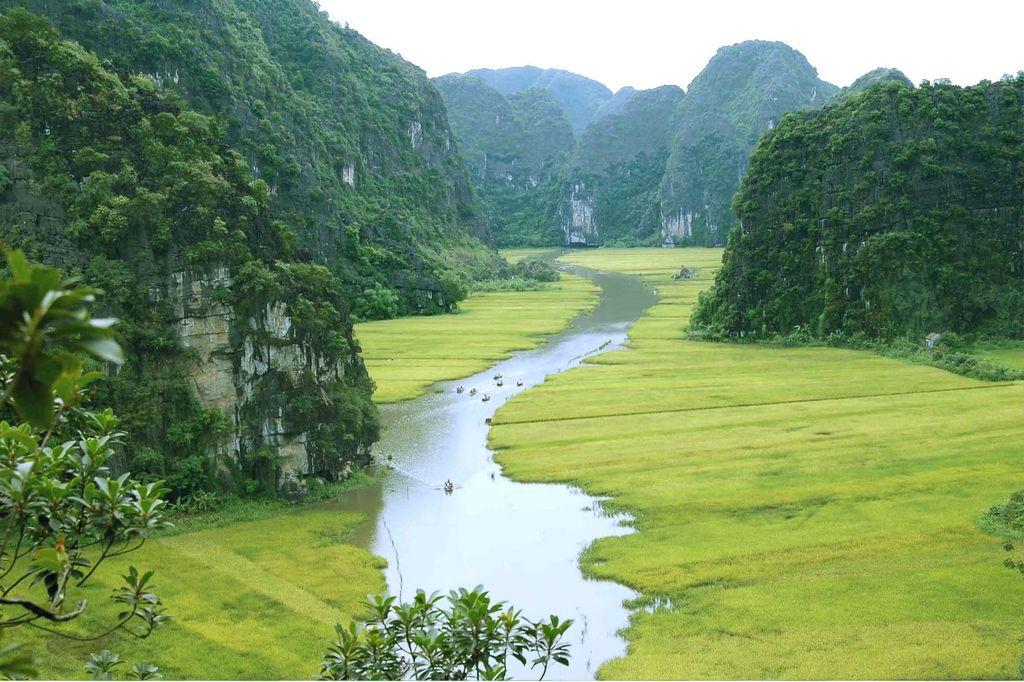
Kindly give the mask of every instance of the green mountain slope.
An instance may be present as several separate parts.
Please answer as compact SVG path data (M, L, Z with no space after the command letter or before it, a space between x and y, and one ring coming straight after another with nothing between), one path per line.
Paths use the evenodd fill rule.
M731 200L738 187L749 156L762 132L771 128L788 112L820 106L836 91L836 87L822 81L803 55L781 42L747 41L720 49L689 87L678 112L679 125L660 190L663 230L665 241L678 244L721 245L735 222L731 209Z
M562 237L556 218L563 165L576 146L572 130L563 111L549 92L538 88L530 88L505 96L479 78L469 76L449 75L435 81L447 104L452 129L465 156L469 171L496 242L500 245L548 245L561 243Z
M247 160L227 146L222 123L191 109L149 75L120 76L78 44L61 40L49 21L16 8L0 15L0 240L104 290L100 306L121 319L118 331L128 351L128 363L100 384L101 404L111 404L125 417L132 440L119 466L139 474L167 480L177 496L222 485L248 492L302 487L297 478L307 475L335 479L367 459L368 448L377 435L377 417L370 400L371 383L358 353L340 280L295 247L296 231L273 210L272 185L254 175Z
M735 204L741 227L732 233L714 289L699 307L694 324L722 334L789 332L797 325L821 337L832 334L919 338L936 331L971 332L1020 337L1024 331L1024 207L1024 75L965 88L944 84L925 84L916 90L898 82L879 84L863 94L819 111L788 116L764 137L753 156Z
M577 74L557 69L543 69L532 66L498 69L478 69L467 72L463 75L479 78L503 94L510 95L531 88L538 88L548 91L564 110L574 132L578 134L593 120L599 115L603 106L614 98L613 93L601 83ZM627 98L628 92L622 93L622 97L614 96L620 100Z
M653 244L660 240L660 208L658 190L664 171L671 141L677 125L676 111L684 96L682 89L675 86L663 86L637 92L614 113L591 123L580 137L575 164L570 172L577 201L584 197L590 202L592 223L586 231L582 225L571 225L567 228L585 234L587 243Z
M340 276L350 295L367 298L356 307L369 316L377 313L372 302L380 288L396 293L405 311L428 311L449 305L446 271L477 272L493 264L493 255L481 244L487 233L449 130L442 99L421 70L334 23L309 0L198 0L194 2L151 2L140 0L0 0L0 8L23 5L51 19L65 35L108 60L119 73L148 73L162 86L181 94L193 109L216 117L226 128L228 142L244 156L253 174L268 184L275 213L297 232L302 250Z
M880 67L868 72L857 78L851 85L841 88L830 98L829 103L839 103L870 88L878 83L887 82L897 82L913 88L913 84L900 69Z

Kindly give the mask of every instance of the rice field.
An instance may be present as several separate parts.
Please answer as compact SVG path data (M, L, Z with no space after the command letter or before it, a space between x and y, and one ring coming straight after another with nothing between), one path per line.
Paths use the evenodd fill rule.
M158 592L173 619L147 639L139 640L119 634L91 642L78 642L20 629L4 641L25 641L37 657L42 678L87 678L83 666L89 654L108 648L127 662L121 674L141 660L159 665L165 679L311 679L317 677L319 660L334 634L333 625L356 617L360 600L383 589L382 559L347 543L363 517L320 504L289 513L153 538L138 552L107 562L88 591L90 606L84 617L63 630L80 634L93 634L115 620L119 608L108 598L120 574L132 563L142 570L154 569Z
M633 327L629 349L608 353L516 397L498 412L490 439L507 474L520 480L572 482L609 499L608 508L633 512L638 533L598 541L582 557L586 573L618 581L643 593L628 631L629 655L604 665L599 676L611 679L694 678L1004 678L1017 676L1024 578L1002 566L1001 541L980 531L975 520L990 506L1024 485L1024 383L983 383L929 367L842 349L765 347L689 342L682 337L696 293L710 284L721 251L702 249L597 250L569 254L564 260L599 269L639 274L658 290L661 302ZM683 264L697 269L694 279L672 280Z
M418 316L362 323L355 326L356 336L363 350L363 359L376 386L374 402L389 403L414 398L427 392L437 382L472 375L519 351L537 347L546 336L566 328L576 316L595 305L599 297L598 289L585 279L564 273L560 279L539 291L474 293L460 305L460 312L452 315ZM550 249L523 250L502 252L510 261L552 253Z

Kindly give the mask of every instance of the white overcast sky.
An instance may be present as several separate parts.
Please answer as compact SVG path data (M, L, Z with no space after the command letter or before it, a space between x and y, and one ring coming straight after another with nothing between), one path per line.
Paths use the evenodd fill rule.
M532 65L565 69L599 80L614 90L626 85L644 88L670 83L686 86L721 46L749 39L781 40L803 53L824 80L844 86L875 66L899 67L914 83L945 77L959 84L971 84L1024 69L1024 0L976 0L917 2L894 0L848 0L841 2L794 0L702 0L698 2L622 0L618 2L539 0L320 0L321 8L342 24L346 22L371 40L423 68L431 77L474 68Z

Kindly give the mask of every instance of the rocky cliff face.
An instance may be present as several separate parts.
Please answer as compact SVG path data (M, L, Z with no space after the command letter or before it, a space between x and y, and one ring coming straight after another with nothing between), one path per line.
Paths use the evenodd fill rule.
M528 244L542 245L561 242L566 222L560 202L572 192L563 189L562 173L565 161L576 148L572 130L564 112L550 93L540 88L527 88L506 96L480 79L472 76L448 75L435 81L447 104L452 128L469 166L469 171L489 222L492 234L499 245Z
M580 182L571 182L568 186L568 196L562 210L562 219L561 224L564 237L564 244L568 246L582 246L599 244L600 235L594 218L595 200L584 183Z
M302 478L325 473L317 470L312 434L322 427L315 423L296 423L287 419L289 394L276 390L297 386L307 379L322 389L343 379L343 359L329 357L316 346L297 339L285 303L279 301L262 305L258 315L242 319L231 306L218 297L218 292L230 289L233 284L228 268L219 268L209 274L184 270L171 273L166 287L153 289L151 295L158 303L164 296L170 304L170 324L174 325L187 359L184 365L197 397L205 407L217 410L228 419L227 437L213 445L219 459L241 464L262 451L271 452L277 461L276 484L292 492L300 492ZM368 452L364 450L334 475L344 477L352 464L361 465L368 461Z
M549 155L546 177L555 179L545 191L534 193L535 201L488 215L516 215L514 223L492 220L496 237L502 245L595 243L721 245L736 222L730 205L757 139L788 113L822 106L837 89L819 79L815 70L800 53L778 42L749 41L721 49L690 85L686 93L673 85L641 91L625 87L614 95L581 76L531 67L475 71L447 76L442 87L457 136L467 147L499 141L507 149L523 143L513 130L497 130L492 117L475 120L466 114L467 100L448 85L475 79L483 87L489 85L494 96L535 88L547 89L567 114L576 135L576 152L565 155ZM869 74L868 78L890 78L891 74Z
M324 425L287 419L289 391L307 381L322 391L345 380L346 363L354 363L358 374L363 366L357 357L333 357L319 346L297 338L286 304L280 300L261 304L257 314L240 314L224 294L235 286L228 266L208 270L175 269L156 275L157 263L140 264L146 304L157 310L181 350L171 352L173 371L180 372L204 410L215 410L227 420L221 434L209 442L209 455L218 463L225 478L259 452L271 453L278 465L269 473L275 485L292 494L301 494L306 476L344 476L352 466L368 463L368 447L361 448L340 470L329 472L318 468L315 437ZM9 184L0 194L0 240L26 250L33 258L56 265L72 273L87 268L90 256L67 237L67 215L59 203L38 193L26 162L14 156L0 160ZM121 409L130 414L131 404Z
M634 244L656 244L660 226L658 188L663 175L671 141L677 125L676 111L684 97L683 89L673 86L662 87L634 92L617 111L591 123L580 137L577 155L571 171L572 177L588 185L594 198L594 222L600 234L600 243Z
M123 78L78 44L62 40L49 22L22 9L0 14L0 225L0 240L101 290L98 312L120 318L117 329L129 361L97 386L97 403L115 408L130 436L121 465L140 475L166 480L178 496L222 485L246 491L271 490L306 475L336 478L363 461L378 429L370 396L372 385L360 359L340 278L295 247L296 235L284 215L272 210L272 187L253 175L245 159L225 144L224 133L215 120L190 109L149 75ZM434 291L428 277L407 276L413 291L440 307L450 304L444 291ZM409 126L402 135L410 147L422 145L423 128Z

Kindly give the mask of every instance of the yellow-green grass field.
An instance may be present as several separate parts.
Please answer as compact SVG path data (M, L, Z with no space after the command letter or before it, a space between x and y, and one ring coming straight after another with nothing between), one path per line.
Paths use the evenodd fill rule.
M698 291L710 285L720 250L600 250L571 253L564 260L600 269L639 274L658 290L661 301L633 327L629 349L608 353L516 397L497 413L490 440L506 473L519 480L575 482L591 493L610 496L609 507L633 512L638 533L599 541L583 555L586 572L637 588L649 610L640 610L627 631L629 654L600 668L604 678L1000 678L1015 676L1024 622L1020 615L1024 578L1002 566L1001 541L980 531L975 522L988 507L1024 486L1024 383L983 383L929 367L843 349L766 347L690 342L682 335ZM695 280L672 280L682 264L698 268Z
M118 634L93 642L77 642L23 629L6 634L4 642L25 641L38 658L42 678L84 678L87 655L105 648L119 654L130 665L143 660L158 665L167 679L313 679L324 650L334 636L333 625L360 615L359 604L366 595L383 590L382 559L346 543L362 516L338 511L325 504L255 520L154 538L138 552L105 563L87 594L91 603L84 617L62 631L92 635L115 620L119 608L107 597L128 565L154 569L158 592L173 619L144 641Z
M519 351L534 348L543 341L543 337L566 328L576 316L597 304L600 290L586 279L564 273L560 280L538 291L474 293L460 305L460 312L452 315L407 317L357 324L355 330L369 372L376 385L374 402L387 403L410 399L426 393L436 382L472 375ZM510 261L550 249L503 252Z

